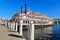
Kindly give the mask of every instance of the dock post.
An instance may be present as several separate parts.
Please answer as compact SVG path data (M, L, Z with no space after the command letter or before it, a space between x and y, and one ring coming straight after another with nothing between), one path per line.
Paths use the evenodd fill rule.
M34 40L34 26L33 21L31 21L28 26L28 40Z
M17 29L18 25L19 24L15 23L16 27L16 31L17 33Z
M5 26L7 27L7 22L5 22Z
M8 27L8 21L7 23L7 29Z
M15 31L15 22L13 22L13 29L11 30Z
M11 24L11 30L14 31L15 31L15 23L13 21Z
M13 27L13 23L11 21L11 31Z
M9 30L9 25L10 25L8 21L7 23L7 27Z
M20 24L20 29L19 30L20 36L22 36L22 32L23 28L22 30L23 25L23 21L21 19Z
M10 28L10 22L8 22L8 28Z

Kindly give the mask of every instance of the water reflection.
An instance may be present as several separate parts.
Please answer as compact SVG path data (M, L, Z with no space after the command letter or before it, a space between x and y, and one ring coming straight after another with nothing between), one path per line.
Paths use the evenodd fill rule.
M53 38L55 40L60 40L60 24L54 24L53 31L52 39Z
M44 36L42 37L46 38L43 40L60 40L60 24L54 24L53 28L52 26L50 26L43 28L43 34ZM35 35L34 33L35 39L36 40L40 40L42 36L41 37L41 28L37 28L39 29L35 29ZM25 38L27 39L28 37L27 33L28 35L28 30L23 30L24 34L23 32Z

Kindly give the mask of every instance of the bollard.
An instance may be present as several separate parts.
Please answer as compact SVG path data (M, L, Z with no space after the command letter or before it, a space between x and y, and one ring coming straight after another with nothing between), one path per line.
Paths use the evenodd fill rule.
M15 31L15 23L13 22L12 32L13 31Z
M8 27L8 21L6 23L7 25L7 29Z
M8 28L10 28L10 22L8 22Z
M13 23L11 21L11 31L13 27Z
M15 23L13 23L15 22L11 23L11 30L14 31L15 31Z
M21 19L20 24L20 31L19 29L20 36L22 36L22 32L23 28L22 30L23 25L23 21Z
M16 31L17 33L17 29L18 25L19 24L15 23L16 27Z
M7 22L5 22L5 26L7 27Z
M34 26L33 21L31 21L28 26L28 40L34 40Z

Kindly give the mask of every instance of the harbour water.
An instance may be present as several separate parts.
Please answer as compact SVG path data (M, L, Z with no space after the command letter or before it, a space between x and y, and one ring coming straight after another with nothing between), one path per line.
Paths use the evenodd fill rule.
M48 36L47 35L46 40L60 40L60 24L54 24L53 26L44 28L43 29L42 31L44 32L42 34L47 34ZM34 33L35 39L36 40L40 40L41 39L41 28L37 28L39 29L35 29L35 35ZM27 30L23 30L23 34L26 39L28 38L28 30L26 29ZM44 35L44 37L45 37L45 36Z
M60 24L54 24L53 31L52 38L55 40L60 40Z

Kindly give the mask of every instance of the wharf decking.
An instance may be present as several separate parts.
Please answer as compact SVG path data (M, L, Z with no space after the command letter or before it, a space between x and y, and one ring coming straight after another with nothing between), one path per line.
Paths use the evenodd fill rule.
M26 40L23 38L21 38L17 32L12 32L11 30L4 26L0 24L0 40Z

